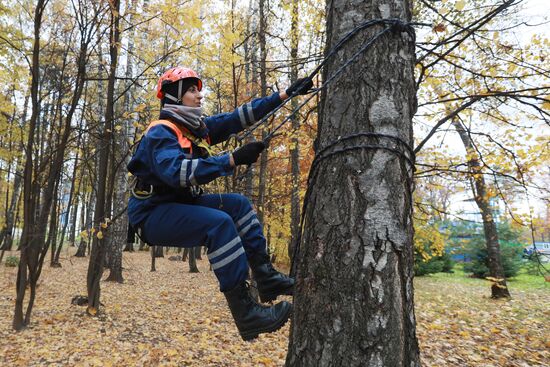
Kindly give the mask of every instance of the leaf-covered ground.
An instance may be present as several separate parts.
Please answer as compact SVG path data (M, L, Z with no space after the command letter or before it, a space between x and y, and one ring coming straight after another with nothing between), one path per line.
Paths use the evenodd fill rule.
M62 259L63 268L44 268L30 327L21 332L12 332L11 327L15 290L16 268L0 267L0 366L42 366L47 365L94 366L283 366L286 354L289 328L288 324L277 333L262 335L255 342L246 343L241 340L228 312L223 295L218 292L215 279L206 261L199 261L200 274L190 274L186 263L157 259L157 272L150 272L150 256L146 253L124 253L125 284L102 282L102 301L105 305L104 311L98 319L86 316L84 307L71 305L72 296L85 294L85 279L88 260L69 257ZM419 338L424 366L548 366L550 359L550 344L548 322L550 318L550 288L544 286L527 290L512 289L512 301L495 301L488 299L488 285L479 281L457 281L456 277L440 276L416 279L416 311Z

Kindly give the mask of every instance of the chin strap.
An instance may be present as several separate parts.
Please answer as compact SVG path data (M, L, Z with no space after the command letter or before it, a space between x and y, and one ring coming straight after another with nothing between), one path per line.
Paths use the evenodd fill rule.
M178 82L178 96L177 98L168 93L164 93L164 97L173 101L177 103L177 104L181 104L182 93L183 83L183 79L180 79Z

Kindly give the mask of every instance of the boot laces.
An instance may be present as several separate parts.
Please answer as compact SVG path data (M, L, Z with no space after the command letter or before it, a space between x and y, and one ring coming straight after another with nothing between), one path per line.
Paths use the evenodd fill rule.
M245 287L242 288L246 290L246 293L248 302L256 307L264 308L268 308L268 306L266 306L260 303L251 295L250 290L252 288L253 288L257 291L259 291L258 287L248 281L245 281Z

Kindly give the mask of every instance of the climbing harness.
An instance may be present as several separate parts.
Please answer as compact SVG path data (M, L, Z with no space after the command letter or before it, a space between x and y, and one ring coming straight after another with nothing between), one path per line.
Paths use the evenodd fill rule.
M189 140L194 144L199 147L203 149L207 152L209 156L213 156L214 154L213 150L210 144L209 143L208 139L204 139L193 136L192 134L186 131L182 131L182 135ZM191 144L190 152L192 153L192 146Z
M214 153L209 143L209 138L204 139L197 137L192 134L185 128L177 125L171 121L162 119L151 122L145 131L145 135L152 127L159 125L163 125L169 128L176 134L179 144L182 149L188 149L192 155L193 149L193 144L204 149L211 157Z
M179 144L181 148L189 150L189 154L193 154L193 145L203 149L204 152L209 156L213 155L213 151L209 143L209 138L204 139L197 137L192 134L185 128L179 126L168 120L157 120L151 122L145 131L145 135L152 127L159 125L165 126L175 133ZM155 187L152 185L146 185L146 187L142 187L138 178L134 178L134 180L130 186L133 188L129 191L133 197L140 200L144 200L148 199L160 191L166 191L161 187ZM198 186L191 186L187 188L191 197L196 198L202 194L202 189Z
M135 198L141 200L145 200L153 196L154 192L154 188L153 185L148 185L150 189L146 190L140 189L137 188L138 178L134 176L134 181L130 186L132 187L130 191L131 195Z

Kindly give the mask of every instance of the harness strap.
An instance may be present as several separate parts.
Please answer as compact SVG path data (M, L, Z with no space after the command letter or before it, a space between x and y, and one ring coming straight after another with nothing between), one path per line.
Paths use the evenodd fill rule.
M214 154L213 150L210 144L210 139L208 136L206 139L202 139L194 136L190 133L187 131L183 130L182 132L183 136L189 140L196 145L206 150L207 151L209 156L213 156Z
M193 150L193 144L205 150L209 156L213 156L213 151L210 145L210 137L203 139L193 136L187 129L176 124L168 120L156 120L151 122L145 131L145 135L152 127L159 125L163 125L169 128L176 134L179 145L183 149L188 149L191 154ZM166 187L149 185L142 186L137 177L131 190L131 194L135 199L144 200L149 198L156 194L172 191ZM199 186L192 186L187 189L192 197L197 197L201 195L203 191Z
M153 127L158 125L162 125L166 126L172 130L176 134L179 144L182 149L190 149L192 153L192 145L191 140L184 136L180 127L179 127L174 123L168 120L157 120L151 122L147 128L145 134Z
M179 126L172 122L168 120L157 120L151 122L147 128L145 134L153 127L158 125L162 125L166 126L172 130L176 134L179 144L182 149L189 149L191 154L193 150L192 145L194 144L204 149L208 152L209 156L213 156L213 151L210 145L210 137L203 139L196 137L189 132L186 128Z

